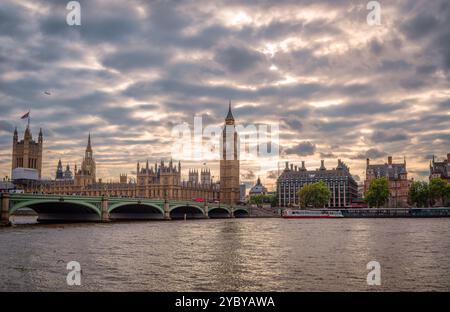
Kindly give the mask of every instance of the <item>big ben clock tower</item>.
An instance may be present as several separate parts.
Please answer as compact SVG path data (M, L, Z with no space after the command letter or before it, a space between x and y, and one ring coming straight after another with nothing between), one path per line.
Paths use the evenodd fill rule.
M239 150L238 135L235 126L235 121L231 111L231 102L230 100L228 113L225 119L225 125L223 131L223 139L221 143L222 147L222 153L220 161L220 202L227 204L234 204L238 202L240 198L239 181L240 176L239 173Z

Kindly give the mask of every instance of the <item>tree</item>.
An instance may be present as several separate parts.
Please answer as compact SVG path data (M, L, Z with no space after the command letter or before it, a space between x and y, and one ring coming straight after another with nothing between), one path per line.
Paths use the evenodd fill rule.
M272 207L276 207L278 203L277 196L278 195L267 195L268 201L271 205Z
M298 192L299 200L301 207L307 207L311 206L315 208L323 207L329 202L331 195L330 191L326 184L322 181L310 184L305 184Z
M444 205L445 205L448 189L447 191L448 184L446 181L441 178L435 178L430 181L429 188L430 197L433 201L437 202L440 200L443 206Z
M272 206L276 206L277 202L277 197L274 195L252 195L249 200L250 204L254 204L259 206L264 203L270 204Z
M379 178L373 179L370 183L369 188L365 197L366 202L372 207L374 206L378 208L384 204L385 204L389 197L389 186L388 181L387 179L383 177L384 178Z
M450 184L447 184L446 191L446 196L447 206L450 206Z
M408 195L409 197L409 202L411 205L415 205L417 207L425 207L429 206L429 187L427 183L425 182L413 182L410 187Z
M254 204L258 206L263 202L263 195L255 195L251 196L249 200L250 204Z

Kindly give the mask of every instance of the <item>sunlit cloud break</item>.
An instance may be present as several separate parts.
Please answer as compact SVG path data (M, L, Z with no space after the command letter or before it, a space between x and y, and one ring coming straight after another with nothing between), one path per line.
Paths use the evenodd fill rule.
M380 19L368 15L374 10L366 8L369 1L162 1L80 1L80 23L73 17L68 25L68 1L17 1L5 0L0 9L0 175L10 175L12 133L17 125L21 137L26 123L19 118L31 109L31 128L35 137L42 126L45 135L43 176L52 177L59 159L71 164L80 162L88 133L92 133L93 145L98 163L98 175L106 179L118 179L119 173L133 172L137 160L170 158L173 141L171 134L173 127L184 122L192 126L194 116L202 116L205 126L221 125L231 99L237 124L280 124L280 157L291 162L306 160L311 167L318 167L322 158L342 158L350 167L354 175L364 176L365 157L384 159L388 155L407 160L411 178L422 179L428 176L426 155L447 155L450 141L450 47L450 5L448 1L380 1ZM254 172L270 187L275 181L270 169L263 173L257 161L246 161L242 172ZM189 166L201 166L203 162L191 162ZM212 170L218 171L218 164L211 163Z

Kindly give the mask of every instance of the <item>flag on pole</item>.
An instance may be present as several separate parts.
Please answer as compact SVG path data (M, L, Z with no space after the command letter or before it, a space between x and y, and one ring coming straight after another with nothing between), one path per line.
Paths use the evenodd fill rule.
M24 119L29 118L30 112L28 112L22 116L21 119Z

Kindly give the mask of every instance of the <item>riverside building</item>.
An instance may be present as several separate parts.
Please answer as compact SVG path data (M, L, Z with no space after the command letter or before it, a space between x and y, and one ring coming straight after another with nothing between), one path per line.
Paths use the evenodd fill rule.
M306 184L322 181L327 185L331 192L331 197L326 207L331 208L344 208L351 207L352 201L358 198L358 187L356 182L350 173L349 167L339 159L336 168L328 169L325 167L324 160L321 160L321 164L320 168L313 170L306 169L304 160L301 167L295 166L286 162L285 168L277 180L278 200L279 207L299 206L298 191Z

